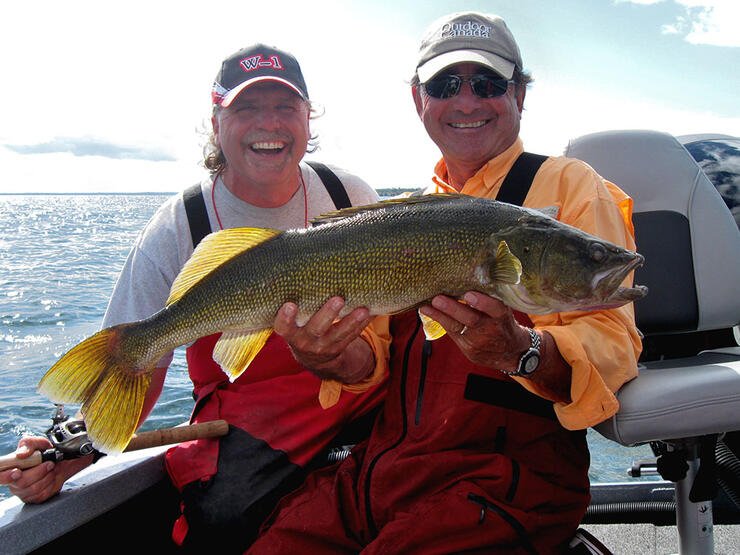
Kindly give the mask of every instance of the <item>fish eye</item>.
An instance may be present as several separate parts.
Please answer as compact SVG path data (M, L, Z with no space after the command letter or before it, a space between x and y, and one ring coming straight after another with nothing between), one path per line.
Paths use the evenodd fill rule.
M589 254L591 259L596 262L603 262L607 257L607 252L605 247L600 243L592 243L589 247Z

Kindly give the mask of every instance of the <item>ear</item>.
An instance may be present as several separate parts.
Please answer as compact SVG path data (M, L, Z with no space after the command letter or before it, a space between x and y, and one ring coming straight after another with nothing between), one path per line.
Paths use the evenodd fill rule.
M416 86L412 86L411 90L414 102L416 107L417 113L421 119L422 115L423 109L423 104L420 91L421 85Z
M526 88L524 85L516 95L516 99L519 112L521 116L521 114L523 110L524 101L526 93Z

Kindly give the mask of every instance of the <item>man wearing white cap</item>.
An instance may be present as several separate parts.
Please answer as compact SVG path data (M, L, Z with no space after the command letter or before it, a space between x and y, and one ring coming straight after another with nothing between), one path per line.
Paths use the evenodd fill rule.
M434 342L426 341L416 312L408 312L391 318L390 382L385 402L368 441L356 447L335 472L319 471L309 476L303 487L283 499L249 553L456 553L460 552L555 553L565 552L589 504L588 453L585 429L613 415L619 407L613 392L637 374L637 360L641 346L632 306L589 312L572 312L540 316L516 312L491 297L471 290L462 300L439 296L419 311L442 324L448 334ZM630 198L578 160L526 154L518 135L527 82L519 48L502 18L478 13L456 13L436 21L424 37L412 85L415 107L428 133L443 153L427 192L465 193L538 208L557 207L559 220L634 250Z
M173 530L173 539L197 551L242 552L278 499L303 481L306 467L318 459L335 436L351 422L371 412L382 400L387 356L374 357L373 353L388 353L387 319L376 319L378 332L369 327L368 311L360 308L339 321L335 321L344 301L334 297L301 329L294 324L295 305L285 304L276 320L274 333L246 372L232 384L211 355L218 335L202 338L187 348L188 369L194 385L195 406L191 420L197 422L226 419L231 427L225 438L200 440L174 447L167 452L167 470L182 495L184 511ZM103 322L103 327L146 318L165 306L172 282L191 255L197 242L208 232L237 227L287 229L307 227L311 219L341 207L377 202L378 194L361 179L342 170L301 161L312 145L309 123L311 110L307 87L297 60L287 52L260 43L238 51L224 60L213 85L213 135L204 161L211 177L168 200L153 216L133 247L118 280ZM91 462L91 457L5 472L11 492L27 502L41 502L57 493L65 480ZM161 392L171 355L160 362L148 391L141 421L145 419ZM344 393L321 399L322 377L334 377L341 368ZM46 438L22 439L30 451L48 447ZM295 361L291 348L301 352L304 366Z

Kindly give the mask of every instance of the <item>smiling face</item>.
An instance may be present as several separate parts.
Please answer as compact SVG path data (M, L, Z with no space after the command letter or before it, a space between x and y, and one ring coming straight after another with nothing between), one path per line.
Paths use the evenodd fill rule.
M469 82L465 82L456 96L445 99L431 98L426 92L423 85L413 88L413 95L418 113L430 137L440 149L450 172L451 185L461 189L465 181L490 160L512 145L518 136L525 92L524 86L518 90L512 83L504 96L489 98L480 98L473 93ZM462 63L447 68L439 73L466 75L490 73L489 69L474 63Z
M228 108L220 108L212 119L215 144L221 148L226 160L226 167L222 175L225 183L232 192L251 203L263 206L268 206L287 201L298 186L298 165L305 153L310 136L309 125L309 105L288 87L274 82L260 82L245 89Z

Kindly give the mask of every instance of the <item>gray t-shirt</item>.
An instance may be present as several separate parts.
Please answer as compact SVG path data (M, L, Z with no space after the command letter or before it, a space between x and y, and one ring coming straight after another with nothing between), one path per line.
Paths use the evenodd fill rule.
M183 194L179 193L166 201L156 212L142 231L129 254L115 286L102 325L105 327L146 318L164 307L173 282L193 251L189 226L183 203ZM303 161L300 166L306 190L307 207L301 186L287 203L277 208L262 208L247 203L232 194L220 179L209 178L200 183L212 231L219 230L218 218L224 228L257 227L280 229L303 228L308 220L336 209L325 187L314 170ZM338 168L330 166L341 181L353 206L378 202L378 193L361 179ZM211 199L215 199L216 211Z

